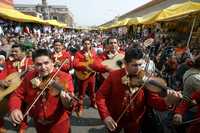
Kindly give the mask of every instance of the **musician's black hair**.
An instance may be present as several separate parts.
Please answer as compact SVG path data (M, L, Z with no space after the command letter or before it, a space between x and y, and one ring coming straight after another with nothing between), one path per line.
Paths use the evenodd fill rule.
M125 54L124 61L125 59L126 63L130 63L133 59L142 59L143 57L143 53L141 49L132 47L128 49L126 49Z
M115 36L109 36L111 37L107 38L104 44L104 46L107 45L109 45L109 41L115 39L118 41L117 37Z
M10 47L12 48L19 48L23 53L25 50L25 49L23 45L19 44L15 44Z
M92 41L89 37L85 37L82 41L82 45L83 43L84 45L85 41L89 41L92 42Z
M63 41L60 39L55 39L53 43L54 44L58 42L61 42L59 43L63 44Z
M45 49L39 49L35 50L32 54L32 58L34 62L36 58L42 56L49 56L47 57L51 58L51 52L49 50Z
M1 50L0 53L0 55L2 55L6 58L7 57L7 53L5 51Z

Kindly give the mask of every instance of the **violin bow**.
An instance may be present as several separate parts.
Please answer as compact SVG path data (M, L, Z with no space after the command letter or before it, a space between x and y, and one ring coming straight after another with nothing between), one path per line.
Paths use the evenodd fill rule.
M30 105L26 111L23 116L23 120L27 115L28 117L28 115L30 111L33 107L35 104L43 94L47 88L48 88L51 83L51 82L55 77L60 70L67 61L68 59L67 57L62 63L61 65L53 75L52 77L48 79L46 84L44 88L43 89L39 94L34 100L32 104Z
M196 21L197 17L196 15L193 20L193 21L190 33L188 39L186 47L188 49L188 53L190 57L192 60L193 62L194 60L192 53L190 51L190 46L189 48L190 44L192 35Z
M129 103L122 112L118 118L117 117L116 123L120 123L119 122L122 118L129 108L130 106L139 94L142 89L143 87L144 89L144 87L148 81L151 77L153 73L152 71L147 78L143 83L142 85L138 90L134 96L135 97L132 97ZM148 56L146 56L146 58L148 61L146 65L144 70L147 75L147 71L149 66L150 60Z

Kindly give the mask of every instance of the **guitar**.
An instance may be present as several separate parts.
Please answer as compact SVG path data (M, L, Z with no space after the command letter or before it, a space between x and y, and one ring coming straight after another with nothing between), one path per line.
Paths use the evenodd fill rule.
M102 63L102 65L109 66L109 68L113 69L111 70L116 70L120 69L124 67L123 64L122 59L123 61L124 55L122 54L118 54L116 55L112 58L107 60L104 60ZM102 73L102 76L106 79L109 75L109 74L107 71L106 73Z
M85 66L87 70L85 71L80 71L76 70L75 73L78 79L80 80L84 80L88 78L89 78L89 77L92 73L96 73L94 72L96 71L92 70L93 69L88 66L94 63L94 61L91 56L86 56L86 61L88 62L82 62L81 65Z
M15 73L11 73L11 74L7 76L5 80L10 82L10 86L5 89L0 88L0 103L4 98L5 97L11 93L18 88L22 81L21 78L22 75L24 75L24 73L14 72Z
M91 70L89 71L75 71L75 73L78 79L83 80L84 80L88 78L89 78L89 76L93 73L95 73L95 71Z

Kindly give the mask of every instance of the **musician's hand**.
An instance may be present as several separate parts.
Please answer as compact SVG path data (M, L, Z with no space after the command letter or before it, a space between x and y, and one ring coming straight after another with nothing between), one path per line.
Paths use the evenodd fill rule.
M104 121L105 124L110 131L114 131L117 127L117 123L115 122L111 116L109 116L105 118Z
M72 98L68 92L62 91L61 90L60 96L61 98L69 100L69 101L73 99Z
M175 114L173 117L173 123L176 125L180 125L183 121L182 115L180 114Z
M110 66L105 66L105 70L108 72L112 71L112 68L108 67Z
M61 101L64 107L68 109L71 107L71 102L72 98L68 92L62 91L61 90L60 97Z
M10 86L11 82L12 81L0 80L0 88L6 88Z
M21 111L22 110L16 109L15 110L11 112L10 116L11 120L14 124L20 124L23 120L23 115Z
M175 104L182 98L182 95L180 91L171 90L167 90L167 96L165 98L166 103L170 105Z

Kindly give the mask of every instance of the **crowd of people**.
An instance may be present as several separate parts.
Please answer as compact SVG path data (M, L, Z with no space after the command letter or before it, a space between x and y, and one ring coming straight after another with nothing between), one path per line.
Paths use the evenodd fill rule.
M1 35L0 52L0 126L0 132L6 132L4 125L4 117L9 114L11 123L18 127L18 132L23 133L28 127L27 116L31 116L34 121L36 129L38 133L48 132L55 133L67 133L71 132L70 116L72 112L76 112L78 118L82 117L84 109L84 99L87 90L89 90L90 102L91 107L98 110L101 118L110 133L119 133L123 130L126 133L193 133L200 132L200 108L199 104L200 98L200 49L194 46L192 48L187 46L187 41L183 40L174 40L166 36L160 37L150 34L143 39L135 39L125 36L114 35L110 33L103 33L99 31L85 31L65 30L30 28L26 26L22 29L18 27L11 29L7 28ZM103 64L108 60L113 61L118 65L117 69L112 67L112 64ZM114 61L117 54L123 56L123 59Z

